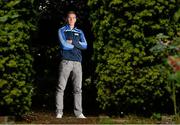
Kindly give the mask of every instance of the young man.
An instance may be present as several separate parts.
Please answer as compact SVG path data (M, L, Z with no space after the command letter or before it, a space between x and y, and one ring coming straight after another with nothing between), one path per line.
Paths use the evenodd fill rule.
M67 20L68 24L65 26L59 29L58 33L60 42L61 51L62 59L60 63L60 70L58 83L56 97L56 118L62 118L63 114L63 99L64 91L66 87L67 82L71 72L72 74L73 87L74 99L74 113L77 118L87 118L83 115L82 110L82 94L81 96L82 90L81 91L82 83L82 68L81 63L82 59L81 50L83 50L87 48L87 43L83 32L75 27L76 19L76 14L74 11L70 11L67 15Z

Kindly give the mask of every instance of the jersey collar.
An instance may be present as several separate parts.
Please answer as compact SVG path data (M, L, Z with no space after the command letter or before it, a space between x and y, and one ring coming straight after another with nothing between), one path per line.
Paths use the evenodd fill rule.
M71 30L71 29L69 24L66 25L66 26L68 30ZM78 28L74 27L72 30L74 30Z

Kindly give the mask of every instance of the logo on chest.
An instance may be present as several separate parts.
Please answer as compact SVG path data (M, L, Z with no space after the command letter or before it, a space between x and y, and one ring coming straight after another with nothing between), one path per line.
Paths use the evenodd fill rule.
M74 33L75 36L79 36L79 34L78 33Z

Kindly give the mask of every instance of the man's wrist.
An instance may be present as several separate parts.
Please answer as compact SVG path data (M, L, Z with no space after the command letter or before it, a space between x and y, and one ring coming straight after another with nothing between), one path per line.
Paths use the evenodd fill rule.
M72 44L72 40L67 40L67 43Z

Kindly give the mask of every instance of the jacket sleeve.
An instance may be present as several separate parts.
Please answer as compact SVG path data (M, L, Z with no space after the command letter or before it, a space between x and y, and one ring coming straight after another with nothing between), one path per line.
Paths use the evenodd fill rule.
M77 41L73 41L73 45L77 48L82 50L87 49L87 43L83 32L81 30L80 32L80 41L76 42Z
M60 39L60 44L63 50L72 50L74 47L74 45L67 43L64 33L63 27L62 29L61 27L58 31L59 41Z

